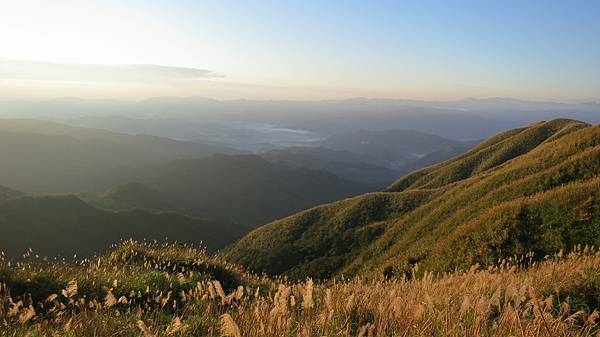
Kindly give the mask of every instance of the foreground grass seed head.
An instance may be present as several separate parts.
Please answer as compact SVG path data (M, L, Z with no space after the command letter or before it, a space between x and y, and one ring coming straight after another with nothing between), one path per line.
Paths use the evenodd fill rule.
M415 271L413 278L368 280L359 278L344 281L334 280L324 284L316 284L310 279L298 283L252 275L216 257L207 256L202 250L187 246L146 244L129 241L108 254L91 260L69 263L34 260L14 263L0 261L0 336L361 336L593 336L599 332L598 322L600 302L600 254L593 248L578 249L567 255L560 254L540 263L529 263L527 258L503 260L496 266L483 270L476 266L468 270L442 274Z

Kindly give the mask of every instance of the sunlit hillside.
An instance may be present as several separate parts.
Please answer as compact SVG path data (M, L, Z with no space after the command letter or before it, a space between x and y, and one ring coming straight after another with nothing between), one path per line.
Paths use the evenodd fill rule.
M489 265L500 258L533 251L538 259L562 249L569 249L578 244L599 245L600 161L600 125L593 126L573 120L558 119L504 132L483 142L467 153L440 164L414 172L400 179L383 192L371 193L313 208L254 230L230 248L225 255L232 261L240 263L255 271L286 275L296 279L308 277L327 278L337 275L378 274L400 277L418 263L430 270L447 271L476 264Z

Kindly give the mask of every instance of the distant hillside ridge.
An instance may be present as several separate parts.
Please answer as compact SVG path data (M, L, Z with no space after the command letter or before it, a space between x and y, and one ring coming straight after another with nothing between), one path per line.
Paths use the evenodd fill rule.
M135 178L137 171L174 160L186 158L201 158L217 153L235 154L240 152L228 148L205 144L187 142L147 135L128 135L97 129L74 127L51 122L26 119L0 119L0 156L3 161L0 167L0 185L6 185L29 193L63 193L104 190L116 185L128 183Z
M199 244L203 242L212 250L222 247L234 238L243 234L237 226L192 218L173 212L152 212L138 208L118 212L103 210L95 208L72 195L60 196L23 196L0 201L0 246L8 257L18 257L30 248L39 255L71 257L75 254L81 257L103 252L113 244L128 238L164 241L165 240Z
M464 152L465 146L465 142L458 141L426 133L408 129L386 130L361 130L340 134L333 135L320 142L318 145L335 150L352 152L367 159L369 163L395 170L402 170L422 157L437 151L457 148L459 152L455 152L454 155Z

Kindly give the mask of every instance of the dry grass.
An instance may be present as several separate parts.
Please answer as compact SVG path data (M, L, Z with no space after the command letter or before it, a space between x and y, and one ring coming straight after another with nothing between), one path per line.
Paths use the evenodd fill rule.
M95 259L70 263L33 261L17 264L4 261L0 263L0 336L334 336L593 336L599 333L597 306L600 302L600 253L589 249L576 250L567 256L557 256L538 264L526 258L500 261L496 267L480 270L475 266L469 270L439 275L413 270L413 277L388 281L359 279L339 280L314 285L312 279L302 283L290 283L248 275L238 268L205 255L202 251L187 247L142 245L130 242L108 255ZM211 275L235 275L235 280L214 280ZM54 293L53 280L62 288Z

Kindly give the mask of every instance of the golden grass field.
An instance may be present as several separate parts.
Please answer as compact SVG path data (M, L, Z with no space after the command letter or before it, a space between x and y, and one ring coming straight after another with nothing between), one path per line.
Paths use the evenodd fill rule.
M442 274L433 274L415 267L410 275L394 280L353 278L332 280L325 283L308 281L295 283L245 273L241 268L205 254L203 250L181 245L144 244L128 241L100 257L69 262L45 259L28 253L22 262L3 260L0 264L0 336L314 336L596 336L600 330L597 307L600 302L600 253L594 249L582 248L536 262L529 256L499 261L496 266L482 270L475 266L468 270Z

